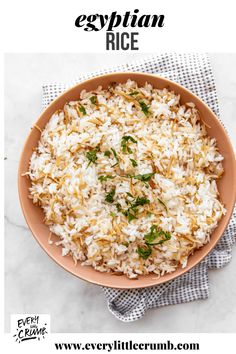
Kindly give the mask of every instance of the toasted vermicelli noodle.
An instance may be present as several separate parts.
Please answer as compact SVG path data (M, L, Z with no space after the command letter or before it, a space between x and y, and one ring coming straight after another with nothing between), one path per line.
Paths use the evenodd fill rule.
M225 211L224 207L219 200L216 181L223 174L222 157L218 151L215 140L207 135L205 125L193 103L180 104L180 96L166 89L155 89L147 82L144 87L140 87L133 81L129 80L123 84L113 84L107 89L99 87L93 92L82 91L77 101L67 103L63 109L54 113L43 130L40 140L30 160L29 175L31 180L30 197L34 203L41 206L45 214L45 221L51 232L59 237L57 244L62 246L62 256L70 255L84 265L90 265L102 272L124 273L130 278L153 272L160 276L167 272L173 272L179 265L186 266L189 255L209 241L212 232Z

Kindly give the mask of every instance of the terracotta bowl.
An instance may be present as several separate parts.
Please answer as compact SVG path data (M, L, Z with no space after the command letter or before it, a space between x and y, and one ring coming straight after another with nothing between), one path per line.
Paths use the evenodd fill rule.
M66 270L80 278L99 285L115 288L125 289L150 287L173 279L185 273L198 264L214 247L222 235L230 219L235 201L236 191L236 173L234 152L227 134L217 118L210 108L196 96L182 86L163 78L153 75L141 73L114 73L107 75L96 77L78 84L64 93L51 103L38 119L36 124L43 129L53 113L57 110L62 108L66 102L78 99L81 91L85 88L87 91L94 90L101 84L105 89L112 82L124 83L129 78L135 81L141 86L148 82L156 88L167 88L173 90L181 96L181 103L194 102L204 120L211 128L207 128L209 136L216 138L220 153L224 156L224 160L223 164L225 172L218 185L220 197L226 207L227 211L212 234L210 242L197 251L189 258L187 267L183 269L179 267L175 272L165 275L159 279L153 274L142 276L135 280L131 280L124 276L117 276L106 273L99 272L88 266L75 265L71 256L61 256L61 246L51 245L48 243L49 229L43 222L44 215L40 207L36 207L28 197L29 193L30 181L27 177L20 176L28 170L29 162L32 153L32 149L36 147L40 138L40 132L36 129L32 129L26 141L21 157L19 166L18 179L19 196L23 212L28 225L37 241L50 257ZM57 236L53 236L52 240L58 240Z

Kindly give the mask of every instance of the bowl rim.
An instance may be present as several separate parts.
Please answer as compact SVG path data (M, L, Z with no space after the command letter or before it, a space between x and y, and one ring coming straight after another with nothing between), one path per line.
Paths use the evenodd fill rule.
M148 83L148 77L152 77L154 79L160 80L166 83L166 85L173 85L185 91L189 94L205 108L209 113L220 125L227 141L228 142L230 154L235 155L229 136L224 126L221 121L209 106L199 97L188 89L176 82L159 75L135 71L117 71L113 72L94 76L88 79L82 80L64 91L51 102L41 113L33 125L36 125L50 108L64 96L66 96L70 91L80 87L82 84L91 82L106 77L111 77L112 82L112 76L117 75L126 75L128 81L130 75L130 80L134 74L147 79ZM151 284L145 285L141 283L136 285L134 280L134 286L130 286L115 284L114 285L106 284L106 281L92 280L80 274L79 274L63 264L60 260L47 250L40 241L40 237L32 230L30 223L29 216L25 208L22 195L23 192L21 187L22 175L21 167L23 163L25 152L27 148L32 131L31 129L25 140L18 165L18 175L17 179L18 189L18 195L22 211L26 222L32 234L37 242L50 258L65 270L76 277L93 284L110 288L119 289L140 289L155 286L155 281ZM156 284L156 286L173 280L183 275L188 272L204 260L207 256L214 248L221 238L229 222L232 215L236 198L236 184L232 185L233 203L227 209L227 213L225 223L221 233L215 241L212 244L208 251L207 251L189 266L182 268L180 274L175 274L176 270L169 274L168 280L162 277L163 281ZM236 181L236 163L232 167L234 176Z

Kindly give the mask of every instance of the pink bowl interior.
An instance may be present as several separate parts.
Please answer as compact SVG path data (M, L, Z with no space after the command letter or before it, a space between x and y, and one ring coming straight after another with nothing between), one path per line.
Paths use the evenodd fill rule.
M155 88L167 88L181 95L181 103L194 102L198 109L202 118L212 128L207 128L209 136L216 138L220 153L224 156L224 160L223 164L225 172L223 176L218 183L218 187L221 199L227 210L226 215L222 218L217 227L212 234L210 242L190 256L187 267L183 269L179 267L176 271L159 278L153 274L142 276L135 280L130 280L125 275L117 276L107 273L101 273L88 266L75 265L71 256L62 257L61 252L61 247L48 244L49 230L43 221L44 216L42 210L34 205L28 197L29 193L30 181L27 177L20 176L28 170L29 162L32 153L32 149L37 146L38 141L40 138L40 132L34 128L31 130L24 147L19 165L18 180L19 197L24 215L29 227L37 241L48 254L53 259L66 270L83 279L96 284L116 288L140 288L147 287L163 283L179 276L188 271L202 260L214 247L224 231L227 225L231 215L235 201L236 189L236 185L235 156L229 139L227 134L217 118L214 114L200 99L178 84L154 75L139 73L115 73L93 78L79 84L67 91L50 104L50 105L41 115L36 123L39 127L43 128L55 111L62 108L66 102L78 99L81 91L85 89L88 91L96 89L100 85L106 88L111 82L117 82L121 83L131 79L137 82L140 87L147 82L151 83ZM58 240L57 236L53 236L52 240Z

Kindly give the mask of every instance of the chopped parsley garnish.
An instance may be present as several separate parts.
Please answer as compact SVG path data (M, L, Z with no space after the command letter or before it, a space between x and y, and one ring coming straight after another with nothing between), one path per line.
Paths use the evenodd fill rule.
M89 98L92 104L96 105L97 103L97 97L96 96L92 96Z
M128 95L133 96L139 94L139 92L138 91L134 91L132 92Z
M111 152L110 150L106 150L104 153L104 156L109 157L111 157L112 153L115 159L116 159L116 163L113 165L111 166L114 167L117 165L118 165L119 161L119 159L116 152L114 148L111 148Z
M89 161L87 168L91 163L92 163L96 164L97 158L98 160L97 153L99 150L100 149L96 148L92 150L91 150L86 153L86 156Z
M156 225L152 225L149 233L145 234L144 237L145 240L147 244L149 244L153 242L158 236L157 226Z
M145 260L151 255L152 251L151 247L149 246L144 247L146 248L142 247L138 247L137 250L137 252L141 258L145 259Z
M148 198L144 197L137 197L137 198L132 204L131 202L131 207L129 207L133 210L137 210L135 209L139 206L142 206L148 204L150 204L150 200Z
M171 238L171 234L162 230L158 230L157 225L152 225L149 233L145 234L144 237L146 244L151 246L154 245L158 245L163 243ZM155 242L154 241L159 238L161 238L159 241Z
M134 199L134 197L131 193L127 192L127 195L132 198Z
M120 203L117 203L116 206L118 212L120 212L122 209Z
M119 210L117 206L118 211L121 211L123 215L127 217L129 222L130 222L135 219L137 219L137 218L138 206L142 206L150 203L150 200L144 197L137 197L136 199L129 193L126 194L134 200L131 202L127 200L126 199L126 204L130 205L127 210L121 210L121 206L119 204Z
M129 209L128 210L122 211L122 214L128 218L128 222L130 222L135 219L137 219L137 217L132 213L131 213Z
M123 136L121 140L121 144L122 152L126 154L127 153L131 154L132 152L132 151L128 145L129 141L134 143L138 143L137 142L132 136Z
M99 175L98 180L102 182L105 181L107 181L109 179L113 179L114 177L109 175L105 175L103 176L104 175L100 176Z
M129 176L132 178L139 180L143 182L147 182L150 181L150 180L153 176L155 173L150 173L146 174L141 174L134 176Z
M149 233L148 233L144 235L145 244L145 248L141 247L139 247L137 248L137 252L141 258L146 259L151 255L152 251L152 250L151 246L159 245L163 243L171 238L171 234L162 230L158 230L157 225L152 225ZM161 238L159 241L155 242L154 241L159 238Z
M113 165L111 166L114 167L117 165L118 165L119 161L119 159L116 152L112 147L111 149L112 151L115 159L116 159L117 162Z
M86 115L87 114L86 111L85 107L81 105L79 107L79 111L83 113L83 115Z
M140 101L139 104L143 113L147 116L148 115L150 106L147 105L144 101Z
M163 206L167 212L168 210L166 205L161 199L157 198L157 199L162 206L163 204Z
M106 157L110 157L112 153L108 150L107 149L104 153L104 154Z
M110 216L114 218L116 215L114 212L110 212Z
M113 203L114 199L115 192L115 188L113 189L108 193L107 194L105 198L105 201L111 203Z
M138 165L137 161L133 159L130 158L130 160L132 164L133 167L137 167Z

